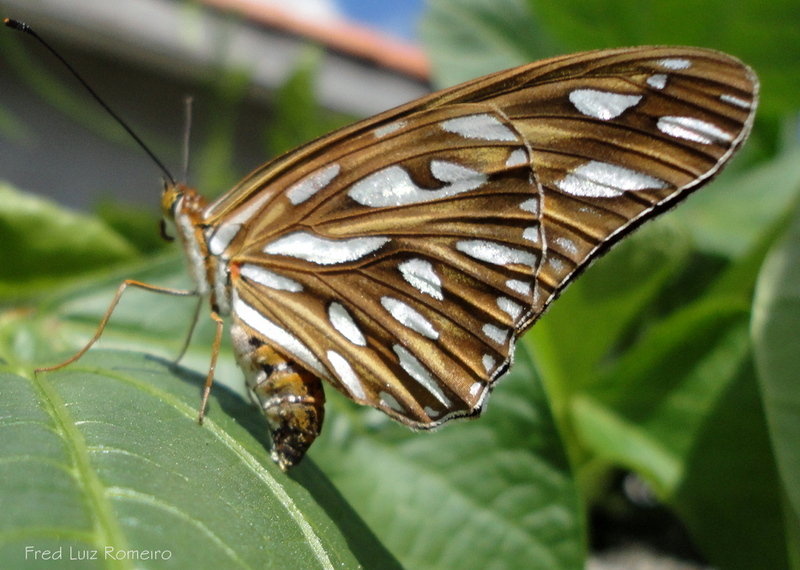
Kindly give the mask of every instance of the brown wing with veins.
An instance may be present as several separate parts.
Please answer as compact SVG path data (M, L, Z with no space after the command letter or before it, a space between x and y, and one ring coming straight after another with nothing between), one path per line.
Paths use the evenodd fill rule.
M680 200L712 177L747 136L757 101L757 80L751 70L726 54L691 48L631 48L565 56L485 77L431 96L321 138L262 167L207 210L210 231L219 231L232 221L242 224L221 255L234 267L232 284L239 300L269 320L266 336L277 350L319 374L356 401L378 408L414 427L432 427L449 418L478 413L495 380L510 367L515 341L580 270L630 230ZM252 268L263 268L285 280L255 277Z

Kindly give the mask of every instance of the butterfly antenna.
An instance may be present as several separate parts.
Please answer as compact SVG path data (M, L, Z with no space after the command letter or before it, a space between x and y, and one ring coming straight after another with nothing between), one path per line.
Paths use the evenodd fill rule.
M92 96L112 117L136 142L156 164L164 174L170 184L175 185L176 181L169 171L164 165L140 138L100 97L94 90L68 62L51 46L26 24L13 19L5 18L3 23L9 28L26 33L34 38L39 42L58 59Z
M183 158L183 180L187 182L189 173L190 145L191 130L192 124L193 98L190 94L184 98L184 109L185 113L184 122Z

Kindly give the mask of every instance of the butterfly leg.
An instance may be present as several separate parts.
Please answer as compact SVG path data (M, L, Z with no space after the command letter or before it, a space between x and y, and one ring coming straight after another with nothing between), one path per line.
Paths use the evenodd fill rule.
M214 343L213 342L211 360L204 387L200 409L198 417L198 423L202 425L213 381L224 328L224 321L216 311L212 311L210 316L215 323L216 327Z
M186 335L183 346L174 361L176 365L183 359L189 347L198 322L201 309L203 304L204 298L198 295L198 299L193 315L189 330Z
M271 458L285 471L300 461L321 430L324 418L324 406L325 398L322 383L319 378L287 360L245 327L234 321L232 328L233 345L238 363L245 373L247 385L257 400L265 415L271 431L272 443Z
M158 293L167 294L177 296L198 296L197 291L181 290L161 287L133 280L125 280L119 287L111 303L99 325L94 335L87 344L74 355L68 359L58 364L47 367L35 368L35 373L55 371L60 369L78 360L92 347L102 334L114 310L118 304L125 290L130 286Z

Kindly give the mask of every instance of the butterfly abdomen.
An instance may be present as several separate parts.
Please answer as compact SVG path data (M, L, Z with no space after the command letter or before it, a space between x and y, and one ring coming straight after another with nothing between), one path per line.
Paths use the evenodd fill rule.
M247 385L266 417L271 432L272 444L271 457L284 471L299 462L321 431L324 418L324 408L325 398L321 380L315 375L306 371L284 358L261 339L256 332L235 321L232 327L232 338L237 361L244 372Z

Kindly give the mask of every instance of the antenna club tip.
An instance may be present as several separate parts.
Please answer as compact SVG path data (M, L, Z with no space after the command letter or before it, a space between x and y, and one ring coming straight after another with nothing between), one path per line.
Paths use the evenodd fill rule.
M20 21L9 18L4 18L3 22L6 26L15 30L23 31L27 31L29 28L29 26Z

